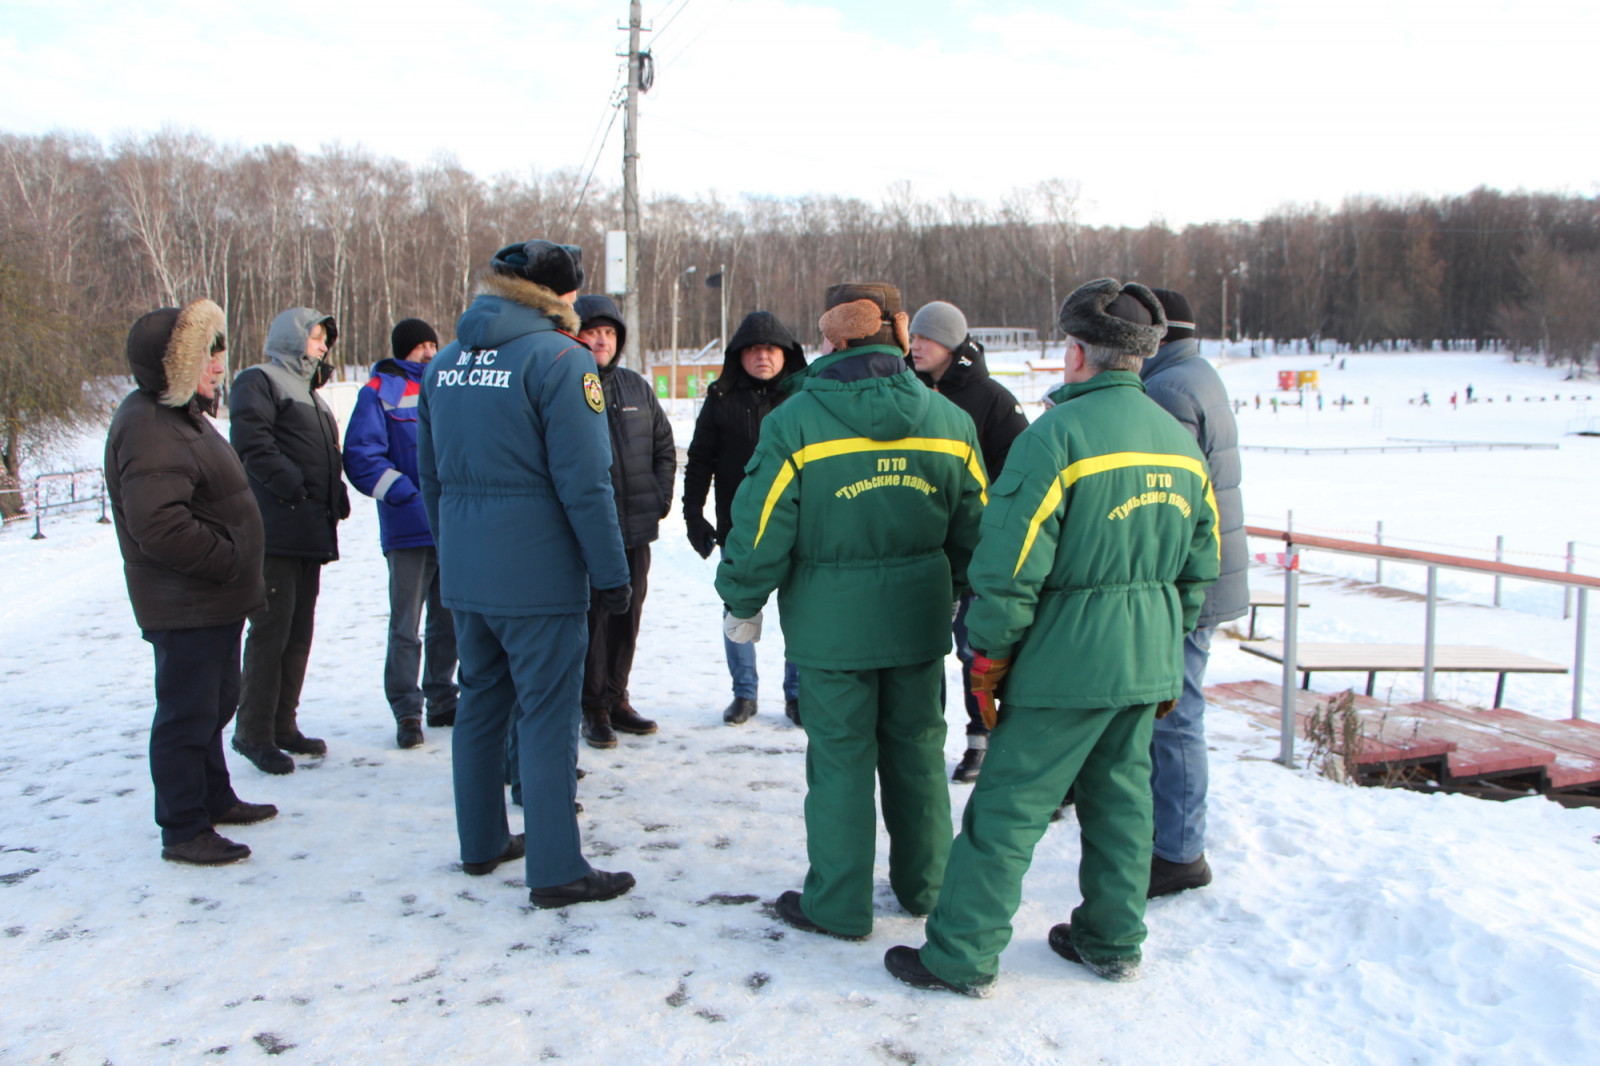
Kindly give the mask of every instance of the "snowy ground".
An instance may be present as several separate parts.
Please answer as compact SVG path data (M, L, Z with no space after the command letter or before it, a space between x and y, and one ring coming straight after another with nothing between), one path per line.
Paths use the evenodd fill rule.
M88 514L0 532L0 676L8 722L0 743L0 1062L126 1063L257 1060L341 1063L421 1061L1343 1063L1592 1061L1600 1050L1600 925L1592 902L1600 860L1600 810L1345 788L1275 764L1276 735L1227 710L1212 714L1211 888L1152 903L1143 982L1114 987L1055 957L1043 937L1076 903L1077 834L1069 817L1041 842L994 997L981 1001L905 989L881 968L883 950L922 936L881 884L876 932L862 945L794 933L762 907L803 878L803 735L781 716L778 639L760 645L765 685L759 717L737 730L719 722L728 694L709 564L691 553L675 513L658 543L633 693L662 732L582 756L585 847L606 867L633 870L640 886L619 901L556 912L530 911L516 867L474 880L456 866L447 730L430 730L424 748L399 752L381 692L385 583L371 503L360 501L341 538L346 558L327 569L301 719L331 750L282 779L233 761L242 796L280 805L279 819L233 832L256 851L247 863L211 871L161 862L146 764L152 659L131 618L112 534ZM1317 356L1228 363L1247 444L1379 444L1391 437L1559 442L1559 451L1363 456L1244 455L1249 520L1358 537L1383 520L1388 541L1486 555L1503 533L1515 563L1560 567L1567 540L1597 539L1600 511L1593 489L1600 439L1563 436L1567 420L1594 412L1556 372L1481 356L1350 356L1342 373ZM1446 576L1441 639L1502 645L1569 662L1573 636L1556 593L1507 584L1508 610L1489 610L1487 583ZM1311 555L1303 639L1420 641L1421 605L1364 592L1370 563ZM1321 368L1326 394L1356 397L1356 408L1269 410L1278 369ZM1571 680L1513 677L1506 702L1553 718L1569 713ZM1224 632L1214 647L1212 681L1278 676ZM1493 681L1440 674L1441 696L1483 704ZM1451 411L1447 396L1470 382L1497 402ZM1590 638L1588 708L1600 717L1600 655ZM1597 573L1600 547L1579 543L1579 571ZM1047 380L1011 377L1019 396L1037 398ZM963 745L957 709L946 753L953 763ZM1386 583L1421 585L1393 568ZM1317 678L1325 691L1358 679ZM674 420L685 445L691 412ZM1426 387L1432 407L1406 405Z

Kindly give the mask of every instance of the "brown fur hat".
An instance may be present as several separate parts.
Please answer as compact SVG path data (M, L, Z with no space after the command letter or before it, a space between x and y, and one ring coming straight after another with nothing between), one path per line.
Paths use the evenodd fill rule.
M140 388L156 394L160 403L171 408L184 408L195 395L198 384L212 353L226 349L226 320L223 310L210 299L200 298L180 308L163 308L144 315L135 323L128 336L127 359Z
M1167 328L1167 319L1161 304L1153 292L1142 284L1131 282L1124 284L1110 277L1091 281L1073 291L1062 304L1058 320L1061 331L1085 343L1147 358L1155 353Z
M905 352L909 352L909 318L902 308L900 293L896 286L886 283L845 283L832 286L826 291L825 312L819 320L819 329L836 350L878 344L896 344Z
M558 294L546 286L511 274L490 274L481 280L478 291L492 294L537 311L552 319L561 330L573 335L579 332L580 322L573 308L560 300Z

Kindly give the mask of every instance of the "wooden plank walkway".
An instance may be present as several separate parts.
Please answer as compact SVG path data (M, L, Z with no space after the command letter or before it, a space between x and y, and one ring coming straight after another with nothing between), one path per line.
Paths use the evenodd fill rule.
M1371 697L1356 695L1353 703L1362 720L1363 746L1355 762L1378 776L1379 769L1417 767L1427 771L1445 790L1468 791L1492 785L1535 791L1565 802L1600 802L1600 724L1579 720L1550 721L1505 708L1480 711L1440 701L1387 705ZM1281 714L1282 687L1264 680L1220 684L1206 688L1208 701L1240 711L1277 729ZM1298 736L1303 738L1309 715L1331 696L1298 690L1294 693Z
M1367 673L1366 695L1372 696L1377 672L1424 672L1426 646L1419 644L1303 643L1297 645L1296 670L1303 675L1303 688L1308 688L1312 672ZM1498 674L1494 700L1496 706L1503 704L1505 681L1507 673L1533 673L1566 674L1569 668L1561 664L1516 652L1488 646L1436 645L1434 649L1434 668L1436 672L1485 672ZM1241 650L1274 662L1283 663L1284 642L1270 640L1241 645Z

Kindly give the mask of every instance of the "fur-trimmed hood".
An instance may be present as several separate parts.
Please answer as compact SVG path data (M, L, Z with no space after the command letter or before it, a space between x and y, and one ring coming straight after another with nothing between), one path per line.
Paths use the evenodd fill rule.
M131 329L127 341L126 354L130 369L140 390L155 396L162 405L174 408L185 408L194 396L200 379L215 346L225 347L226 320L223 310L210 299L200 298L180 308L162 308L142 316Z
M560 300L558 294L546 286L515 276L500 274L492 274L485 277L478 286L477 293L496 296L537 312L552 320L561 331L575 335L580 329L580 320L572 307Z

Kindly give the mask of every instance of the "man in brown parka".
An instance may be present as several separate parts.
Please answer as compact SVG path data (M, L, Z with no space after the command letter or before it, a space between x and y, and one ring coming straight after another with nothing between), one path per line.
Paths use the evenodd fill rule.
M240 641L245 616L264 602L262 521L237 454L205 416L216 410L217 387L225 370L225 315L214 302L201 298L180 308L162 308L144 315L131 327L126 356L137 386L119 405L107 437L104 471L132 606L143 636L154 648L156 707L150 738L150 768L155 790L155 818L162 831L163 859L199 865L222 865L249 857L249 848L218 835L214 826L251 824L276 816L275 806L242 802L232 789L220 737L236 711L240 684Z

